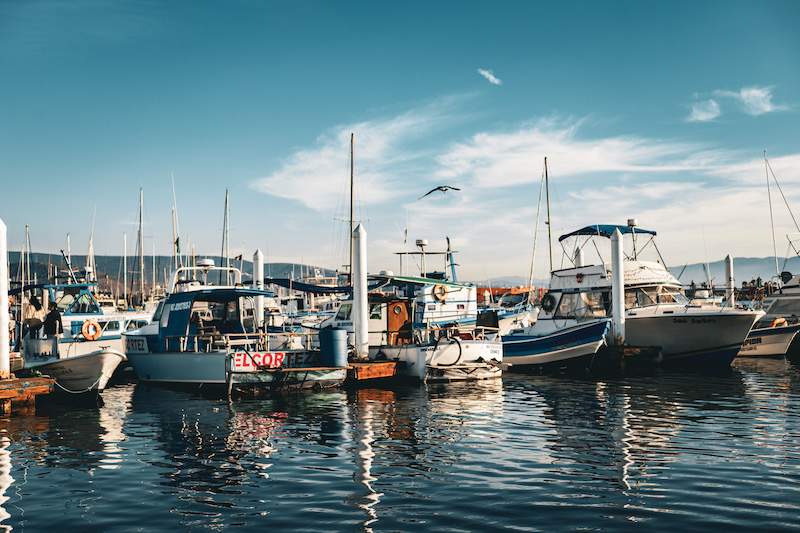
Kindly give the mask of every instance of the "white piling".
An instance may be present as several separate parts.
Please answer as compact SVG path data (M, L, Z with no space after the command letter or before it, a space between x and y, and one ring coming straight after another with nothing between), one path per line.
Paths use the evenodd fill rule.
M253 256L253 288L260 290L264 289L263 265L264 257L260 249L257 249ZM255 298L255 326L257 329L264 323L264 297L260 295Z
M725 259L725 266L726 288L726 298L727 306L731 307L735 307L734 284L733 263L731 258L729 254Z
M10 361L9 330L10 316L9 318L8 273L8 257L7 234L7 227L0 218L0 333L3 336L0 342L0 379L10 379Z
M625 315L624 282L623 247L622 236L617 228L611 238L611 243L612 271L611 275L612 289L612 315L613 335L614 343L618 345L624 344L625 340Z
M354 250L353 265L353 307L352 312L354 328L354 341L357 359L366 359L369 353L368 330L367 268L366 236L366 232L360 223L353 232L353 246Z
M575 252L574 261L575 267L580 267L584 266L584 253L582 249L583 248L577 248Z

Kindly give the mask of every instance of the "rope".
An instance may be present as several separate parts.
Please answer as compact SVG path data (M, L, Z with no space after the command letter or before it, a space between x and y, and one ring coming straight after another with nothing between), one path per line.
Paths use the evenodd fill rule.
M91 392L94 387L99 383L103 376L102 372L97 380L91 385L87 388L83 390L79 391L73 391L66 388L57 381L55 383L59 388L68 393L73 394L82 394L87 392Z

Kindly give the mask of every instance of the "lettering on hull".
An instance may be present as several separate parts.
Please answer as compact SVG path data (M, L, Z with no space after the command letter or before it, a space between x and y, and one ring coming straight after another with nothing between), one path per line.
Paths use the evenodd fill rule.
M234 353L234 372L256 372L263 371L264 368L296 368L305 366L316 365L315 353L311 352L257 352L253 353L241 352Z

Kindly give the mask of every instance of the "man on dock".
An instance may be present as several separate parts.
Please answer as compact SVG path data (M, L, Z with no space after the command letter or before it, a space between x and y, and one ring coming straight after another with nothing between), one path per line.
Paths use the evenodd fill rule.
M46 316L44 322L44 332L47 338L51 338L63 333L63 327L60 313L59 313L55 302L51 302L48 307L50 311Z

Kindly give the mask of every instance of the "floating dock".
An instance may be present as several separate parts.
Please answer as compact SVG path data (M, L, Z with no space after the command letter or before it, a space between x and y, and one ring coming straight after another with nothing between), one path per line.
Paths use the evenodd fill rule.
M47 377L32 377L30 378L13 378L0 380L0 412L3 414L9 414L12 410L12 405L19 404L29 406L35 402L36 396L44 394L50 394L53 390L55 379Z

